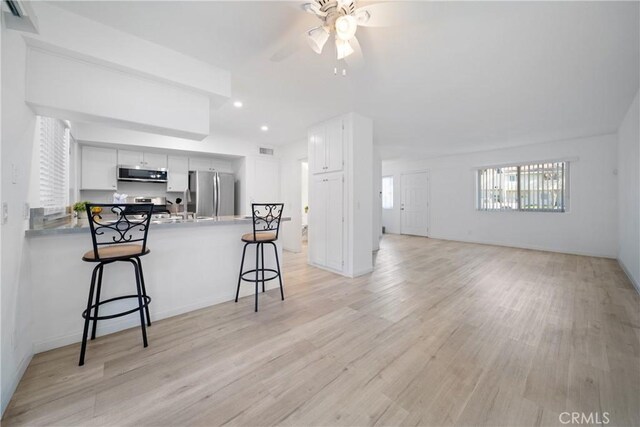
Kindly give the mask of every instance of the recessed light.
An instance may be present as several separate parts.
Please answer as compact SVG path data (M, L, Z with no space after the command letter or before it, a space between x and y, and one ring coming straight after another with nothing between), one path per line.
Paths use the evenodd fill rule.
M243 104L241 101L235 101L233 104L234 107L238 108L242 108Z
M269 130L269 127L266 125L262 125L260 129L265 132Z

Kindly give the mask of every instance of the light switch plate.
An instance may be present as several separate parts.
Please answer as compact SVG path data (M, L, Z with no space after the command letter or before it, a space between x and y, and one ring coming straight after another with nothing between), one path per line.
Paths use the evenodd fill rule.
M24 202L24 209L23 216L25 220L31 219L30 218L30 207L29 203Z
M9 212L8 209L8 204L7 202L3 202L2 205L2 218L1 222L3 225L7 223L8 221Z

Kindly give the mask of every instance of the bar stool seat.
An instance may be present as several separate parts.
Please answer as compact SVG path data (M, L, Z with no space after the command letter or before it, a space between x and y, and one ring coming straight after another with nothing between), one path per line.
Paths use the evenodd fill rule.
M256 233L254 237L254 233L248 233L243 235L241 239L244 242L250 243L255 242L272 242L277 240L276 234L271 232L265 233Z
M142 256L150 253L150 249L148 247L143 251L142 245L136 244L124 244L115 246L99 248L98 251L98 258L95 257L95 251L93 250L88 251L83 255L82 260L89 262L98 262L110 260L114 260L124 258L129 258L133 256Z

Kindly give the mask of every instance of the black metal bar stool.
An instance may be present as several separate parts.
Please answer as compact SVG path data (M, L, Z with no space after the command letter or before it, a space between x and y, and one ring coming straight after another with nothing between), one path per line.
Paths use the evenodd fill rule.
M281 218L284 206L281 202L273 204L252 204L253 232L243 235L241 239L245 243L241 263L235 302L238 302L241 281L255 282L255 311L258 312L258 284L262 281L262 292L265 292L265 282L279 278L281 298L284 300L284 295L277 248L275 243L278 237ZM246 250L249 245L256 245L256 268L243 272ZM269 244L273 246L276 262L276 269L265 268L264 263L264 244ZM272 277L265 277L265 272L274 273ZM250 274L255 274L255 279L249 278Z
M85 321L79 363L81 367L84 363L89 326L89 321L93 321L91 340L95 339L96 333L97 321L115 318L134 313L138 311L140 315L143 343L144 347L148 346L145 323L146 314L146 326L151 326L148 306L152 299L147 295L140 257L149 254L150 250L147 246L147 238L150 221L154 204L94 204L86 203L86 210L89 220L93 249L84 254L82 261L97 263L93 271L86 310L81 314ZM137 292L133 295L121 296L100 301L104 266L115 262L130 262L134 268ZM99 316L99 307L104 304L122 299L136 299L138 304L135 308L118 313L109 315Z

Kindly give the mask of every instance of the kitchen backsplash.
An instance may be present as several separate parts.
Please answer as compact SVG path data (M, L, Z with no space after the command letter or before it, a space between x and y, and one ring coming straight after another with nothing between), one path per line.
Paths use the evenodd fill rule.
M178 192L167 192L167 183L128 182L118 181L118 189L114 192L124 193L130 196L141 196L166 197L169 201L174 202L177 197L182 198L182 193ZM82 190L80 193L81 200L99 203L111 203L113 192L109 191Z

